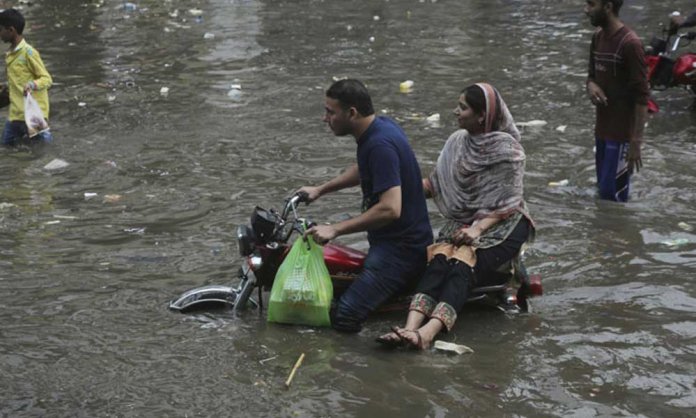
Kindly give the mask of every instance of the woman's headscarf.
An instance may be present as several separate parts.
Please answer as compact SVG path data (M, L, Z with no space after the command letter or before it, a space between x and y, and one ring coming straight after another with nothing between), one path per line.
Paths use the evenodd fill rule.
M449 137L438 159L436 167L430 178L434 199L441 213L449 219L466 224L471 224L476 220L495 215L506 217L517 211L523 211L523 181L525 158L524 150L520 143L520 134L505 103L496 89L487 83L475 84L482 89L485 97L485 111L484 132L477 135L470 135L468 131L462 129L455 132Z

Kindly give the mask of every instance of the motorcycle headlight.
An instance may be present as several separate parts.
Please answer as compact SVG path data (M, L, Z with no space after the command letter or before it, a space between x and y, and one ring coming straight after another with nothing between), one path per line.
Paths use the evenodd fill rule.
M245 225L241 225L237 227L237 244L238 250L240 255L244 257L249 255L253 252L254 248L254 240L253 233L249 227Z

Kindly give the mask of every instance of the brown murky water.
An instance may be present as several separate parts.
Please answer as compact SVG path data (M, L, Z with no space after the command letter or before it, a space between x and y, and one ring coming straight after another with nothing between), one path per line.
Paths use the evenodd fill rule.
M130 12L121 0L37 0L23 9L28 20L27 39L39 49L56 82L51 92L54 146L40 152L0 150L0 416L129 416L416 416L631 416L674 417L691 415L696 401L696 236L687 226L696 226L696 141L696 114L688 112L689 94L676 89L656 94L663 111L651 120L646 132L645 169L635 177L632 202L622 205L597 201L593 184L592 109L582 92L591 31L578 0L369 0L349 2L326 0L139 0ZM484 79L500 88L517 121L544 120L547 125L523 130L528 159L525 195L539 224L538 239L526 258L530 271L543 274L546 296L535 301L535 314L511 318L486 309L466 311L447 340L470 345L477 353L457 358L435 353L384 352L372 340L401 316L375 317L359 335L345 336L332 331L270 325L252 311L237 320L227 311L184 316L167 310L168 301L189 287L231 281L237 266L233 232L256 204L278 207L291 189L328 179L355 158L352 139L333 137L321 121L324 89L337 77L357 77L369 84L377 109L401 121L427 173L455 122L450 115L461 87ZM647 40L672 10L690 6L689 1L627 1L621 16ZM348 191L323 199L307 209L314 219L331 220L359 210L358 191ZM308 355L289 392L282 385L299 353ZM59 171L43 167L56 157L70 164ZM358 235L340 240L364 249L365 237ZM415 81L412 94L399 94L400 81ZM566 187L549 187L548 182L568 179ZM439 124L424 118L439 112ZM442 223L431 206L435 226Z

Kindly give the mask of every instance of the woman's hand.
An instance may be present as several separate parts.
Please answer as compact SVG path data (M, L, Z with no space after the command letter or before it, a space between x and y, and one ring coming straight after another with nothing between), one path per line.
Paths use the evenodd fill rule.
M471 246L476 239L481 235L481 230L475 226L459 228L454 234L453 237L453 244L456 246L463 246L461 245Z

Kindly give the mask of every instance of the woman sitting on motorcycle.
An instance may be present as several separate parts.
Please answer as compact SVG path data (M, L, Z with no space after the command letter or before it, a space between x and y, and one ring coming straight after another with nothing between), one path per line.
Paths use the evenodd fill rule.
M449 220L441 230L436 243L429 247L429 265L417 288L411 303L405 326L392 328L392 332L383 335L376 340L387 345L407 345L426 350L440 331L451 330L473 287L505 284L510 274L496 271L519 256L522 245L533 236L534 227L523 199L523 183L525 154L520 142L520 135L508 110L498 91L489 84L479 83L468 87L461 92L458 107L454 110L460 129L449 137L438 159L436 167L429 179L422 180L427 196L433 197L440 211Z

